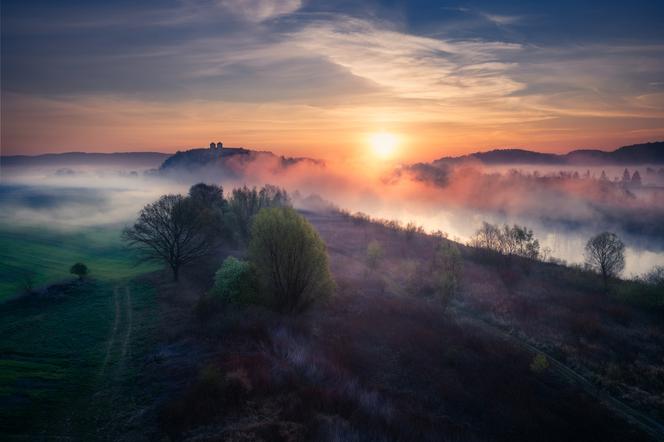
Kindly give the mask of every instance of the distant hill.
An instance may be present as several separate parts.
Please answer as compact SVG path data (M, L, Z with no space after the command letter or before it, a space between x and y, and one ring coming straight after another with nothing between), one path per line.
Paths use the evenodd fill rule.
M0 166L6 167L19 166L26 167L67 166L84 165L107 166L153 167L157 167L166 159L170 156L169 154L154 152L133 152L111 153L97 153L70 152L66 153L47 154L32 156L23 155L9 156L0 156Z
M520 149L500 149L483 152L479 152L457 157L444 157L434 161L433 164L451 164L470 161L478 161L484 164L493 165L527 164L548 165L616 165L651 164L664 164L664 142L661 141L622 147L610 152L598 150L575 150L566 154L558 154L542 153Z
M260 159L274 162L269 166L279 166L285 168L303 162L320 165L325 164L321 161L307 158L296 158L279 156L267 151L255 151L237 147L224 147L224 149L198 148L185 151L180 151L164 160L158 171L166 173L175 172L195 172L204 168L209 171L224 171L236 175L242 173L242 168L249 163Z

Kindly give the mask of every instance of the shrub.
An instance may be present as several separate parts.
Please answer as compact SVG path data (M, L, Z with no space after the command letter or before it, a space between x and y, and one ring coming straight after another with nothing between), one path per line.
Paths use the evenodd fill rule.
M70 269L70 273L75 275L78 276L79 280L81 280L90 272L85 264L78 262L80 263L75 263Z
M545 355L540 353L535 356L532 361L530 365L530 370L536 373L540 373L548 369L550 365L548 360Z
M384 255L384 252L381 245L377 240L373 240L368 244L366 254L366 264L371 270L375 270L378 266Z
M453 296L457 293L461 279L462 263L461 255L458 249L452 242L446 241L442 241L437 246L432 265L434 282L433 284L436 295L446 308Z
M232 303L245 304L252 303L257 300L257 290L255 272L250 262L239 260L232 256L225 259L222 265L216 272L214 278L214 285L212 290L212 294Z
M252 225L249 252L251 259L256 268L260 288L265 297L279 312L296 312L304 309L313 302L331 295L334 285L329 268L326 246L315 229L305 218L290 207L262 209L256 217Z

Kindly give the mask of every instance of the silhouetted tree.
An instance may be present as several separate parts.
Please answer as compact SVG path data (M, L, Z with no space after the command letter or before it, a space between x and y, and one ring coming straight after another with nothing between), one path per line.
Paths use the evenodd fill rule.
M196 207L198 214L201 218L201 222L204 227L210 230L210 234L225 238L230 238L232 233L228 220L228 203L224 198L223 187L212 184L199 183L192 186L189 191L189 197L191 201Z
M205 218L199 210L197 204L190 198L186 198L180 195L164 195L157 201L147 205L142 209L136 222L131 228L126 228L123 232L123 239L132 247L138 250L145 260L164 262L171 268L174 280L178 281L180 268L187 264L210 253L216 245L218 240L207 227Z
M500 251L501 233L498 227L486 222L483 222L482 227L476 231L475 235L471 239L469 244L473 247L482 248L491 250Z
M262 292L266 298L272 299L272 303L277 310L284 312L295 312L300 311L316 300L329 296L334 286L329 268L326 246L314 228L305 218L289 207L262 209L253 221L249 249L249 255L256 268Z
M637 169L633 174L631 180L631 185L635 187L640 187L642 184L642 179Z
M79 280L81 280L90 272L85 264L79 262L72 265L70 269L70 273L75 275L78 276Z
M624 251L625 245L614 233L608 232L603 232L592 238L588 241L585 247L586 257L586 262L602 276L604 287L608 292L608 285L610 278L615 277L624 269L625 262Z
M533 231L524 226L515 225L511 227L504 225L500 237L501 253L508 255L514 255L532 259L538 259L540 246L538 240L534 238Z
M192 186L189 190L189 196L194 202L204 207L212 209L223 209L226 203L223 192L223 187L212 184L199 183Z
M630 176L629 172L627 168L625 168L623 173L623 177L622 179L623 183L628 184L630 183Z
M540 247L539 241L534 236L533 231L524 226L514 225L511 227L506 224L501 228L497 226L484 221L482 226L470 240L469 245L474 247L492 250L509 256L514 255L532 259L538 259Z

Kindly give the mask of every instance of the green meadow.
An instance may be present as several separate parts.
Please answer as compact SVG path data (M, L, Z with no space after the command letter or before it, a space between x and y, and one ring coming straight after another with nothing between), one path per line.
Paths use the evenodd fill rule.
M140 400L132 386L136 382L144 355L151 351L154 336L155 316L154 290L148 285L131 281L121 285L90 280L72 284L61 290L57 296L37 299L24 298L0 304L0 407L3 411L0 417L0 439L8 440L16 436L35 438L48 434L49 438L68 437L73 434L85 435L88 440L99 439L114 433L113 423L108 420L112 410L120 407L129 409Z
M131 385L135 381L142 358L151 350L155 314L154 289L148 284L139 282L135 277L155 269L154 265L138 264L132 253L124 247L120 239L121 226L88 227L75 230L50 229L42 227L0 225L0 410L0 439L52 437L68 438L71 434L86 435L89 440L103 438L114 432L116 423L107 419L114 408L129 409L139 401ZM64 283L46 294L12 296L24 292L24 277L29 274L35 288L42 289L53 283ZM68 271L74 262L84 262L90 270L90 277L80 282Z
M145 272L154 270L157 266L146 264L137 264L135 257L120 240L121 229L120 225L106 226L86 227L75 230L52 229L34 226L10 226L6 224L0 224L0 302L5 299L24 290L28 278L35 288L48 284L72 279L69 269L75 262L83 262L89 267L91 277L104 281L115 281L130 278Z

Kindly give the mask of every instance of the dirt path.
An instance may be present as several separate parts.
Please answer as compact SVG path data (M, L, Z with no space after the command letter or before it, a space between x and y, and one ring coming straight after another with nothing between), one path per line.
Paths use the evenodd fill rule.
M130 346L132 331L132 300L131 291L129 286L125 286L124 290L125 294L125 333L121 348L121 353L119 363L118 365L119 369L125 365L128 352Z
M120 320L120 304L118 292L120 287L116 286L113 291L114 304L115 308L114 313L114 318L112 327L111 332L108 339L104 358L102 364L99 375L100 378L103 378L105 371L110 359L112 349L114 345L115 341Z

